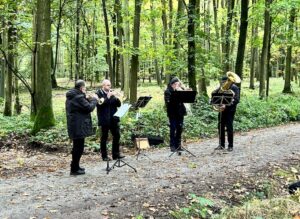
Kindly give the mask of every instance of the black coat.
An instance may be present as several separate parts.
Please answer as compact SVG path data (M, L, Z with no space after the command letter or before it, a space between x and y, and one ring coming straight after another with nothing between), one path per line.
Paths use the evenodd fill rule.
M118 125L119 120L120 121L118 117L114 117L113 115L117 112L118 107L122 106L121 105L121 103L119 99L114 96L112 96L109 98L107 98L107 94L101 89L100 89L95 93L98 95L99 99L102 98L104 98L104 102L100 105L98 103L97 107L98 125L101 126L114 126Z
M93 129L92 124L91 113L95 108L97 101L95 98L90 101L86 98L84 93L77 89L72 89L66 93L66 106L67 122L68 134L71 139L75 139L84 138L93 134Z
M167 89L165 90L164 95L165 104L167 109L167 116L170 118L181 118L185 116L187 114L186 109L183 103L172 99L171 97L173 92L181 92L179 91L174 91L172 87L169 85Z

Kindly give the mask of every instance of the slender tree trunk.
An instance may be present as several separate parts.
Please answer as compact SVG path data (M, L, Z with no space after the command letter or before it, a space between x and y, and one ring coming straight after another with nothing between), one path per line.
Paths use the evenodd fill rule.
M218 54L218 58L220 58L220 63L222 63L222 57L221 42L219 29L218 20L218 10L219 0L213 0L213 9L214 21L214 25L217 41L218 42L217 45L217 49L219 56Z
M155 19L153 15L151 18L151 25L152 35L152 39L154 51L155 56L154 59L155 74L156 74L157 83L160 87L162 84L162 83L161 79L158 65L157 52L157 41L156 30ZM154 11L153 0L151 0L151 11ZM154 12L153 14L155 14Z
M8 63L6 63L7 68L6 72L5 83L5 100L3 116L12 116L12 82L13 76L12 69L7 66L10 65L11 65L12 68L14 68L15 61L14 60L14 44L15 40L14 27L11 21L12 20L8 21L7 41L8 51L7 49L8 59Z
M14 110L14 114L18 115L21 114L21 109L22 107L20 103L19 92L19 88L18 81L17 77L14 77L15 81L15 99Z
M76 0L76 26L75 43L75 57L76 61L75 68L75 80L79 79L80 75L80 47L79 43L80 37L80 13L81 3L82 5L81 0Z
M124 49L123 44L123 37L124 31L122 27L123 23L122 13L121 12L122 6L120 0L115 0L115 9L117 16L117 28L119 47L122 49ZM124 56L122 53L118 53L119 55L118 61L119 59L118 70L116 76L117 76L116 83L117 83L116 85L117 87L121 87L122 90L124 90ZM120 83L121 81L121 85Z
M69 49L70 55L70 66L69 79L72 80L73 78L73 53L74 55L73 50L73 35L74 37L73 32L73 23L71 19L70 32L71 30L70 43L70 51Z
M36 78L38 82L36 85L36 99L37 113L32 131L33 134L37 133L41 129L46 129L54 125L55 123L52 105L52 99L51 80L50 75L51 77L51 28L50 5L50 0L37 0L37 30L38 36L37 41L38 45L37 56L37 71Z
M130 102L132 103L136 102L137 98L137 82L139 63L139 56L138 52L139 48L140 25L140 16L141 10L142 0L135 0L135 14L134 19L133 38L133 48L136 52L132 55L131 64L131 78L130 83L131 81L130 88Z
M5 60L1 59L0 60L0 97L3 98L4 98L4 89L5 79L6 71L5 64ZM0 35L0 47L2 47L5 51L5 44L4 40L5 36L5 31L4 30ZM1 25L3 29L3 31L5 26L4 22L4 19L0 16L0 19Z
M225 33L225 44L224 53L225 51L224 58L224 68L223 72L225 73L230 70L230 46L231 30L233 15L234 4L234 0L228 0L227 7L227 21Z
M266 93L266 80L267 68L266 70L267 63L268 51L268 47L270 31L271 28L270 27L271 20L269 11L272 0L267 0L265 1L265 5L264 24L265 22L264 28L263 47L262 47L260 63L260 78L259 95L262 100L265 97Z
M258 31L257 24L252 23L252 34L251 47L251 51L250 68L250 81L249 88L251 89L255 89L254 81L255 75L255 68L257 56L257 48L255 44L255 41L257 37L258 33ZM252 6L256 4L256 0L252 0Z
M287 47L286 65L285 70L286 68L285 75L285 81L284 86L283 93L292 93L291 84L291 71L292 53L292 46L290 43ZM296 9L293 7L290 12L289 27L289 42L291 42L293 37L294 30L294 26L296 15Z
M241 79L242 77L243 79L243 69L244 55L245 51L247 34L248 20L248 8L249 0L242 0L241 3L241 15L240 32L238 44L238 49L237 53L235 69L235 73L239 75Z
M124 22L124 47L125 51L123 55L124 65L124 96L129 97L130 95L130 55L129 51L130 45L130 31L129 14L129 9L128 0L124 0L124 11L126 19Z
M196 55L195 35L195 20L196 14L195 12L196 0L191 0L189 1L188 12L188 59L188 75L189 87L193 89L193 90L197 90L196 79L196 60L195 53Z
M161 0L162 10L162 18L163 30L162 39L164 47L167 49L168 45L167 40L168 26L167 17L166 8L167 8L166 4L166 0ZM163 66L164 70L161 71L164 71L166 76L165 79L165 83L168 83L170 78L169 70L168 69L166 63L166 59L169 58L165 55L163 58Z
M113 70L112 62L111 57L110 37L109 28L107 12L106 5L106 1L104 0L102 0L103 13L105 26L106 34L106 43L107 53L106 58L109 69L109 76L112 83L115 81L115 76Z

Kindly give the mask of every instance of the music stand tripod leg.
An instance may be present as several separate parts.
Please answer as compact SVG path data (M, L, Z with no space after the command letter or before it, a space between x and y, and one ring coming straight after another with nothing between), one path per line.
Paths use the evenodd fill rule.
M136 172L138 171L133 167L124 161L120 159L117 159L114 164L113 164L110 168L108 163L107 166L108 164L107 169L107 174L113 169L115 168L113 167L120 167L127 166L134 170ZM122 161L122 166L121 164Z

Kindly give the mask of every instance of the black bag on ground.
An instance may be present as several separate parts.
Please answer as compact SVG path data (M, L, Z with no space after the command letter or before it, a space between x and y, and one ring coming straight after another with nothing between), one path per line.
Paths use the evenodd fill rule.
M300 189L300 181L294 183L289 185L288 190L289 188L289 193L292 194L293 194L298 190L296 189Z

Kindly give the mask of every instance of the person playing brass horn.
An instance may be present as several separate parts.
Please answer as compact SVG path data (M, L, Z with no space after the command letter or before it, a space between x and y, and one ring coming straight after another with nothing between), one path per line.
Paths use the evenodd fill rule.
M172 100L171 98L172 92L180 90L182 90L181 84L178 78L177 77L173 77L170 81L168 86L164 93L164 98L167 111L167 115L169 119L170 135L170 149L172 152L181 150L181 138L183 127L184 117L187 113L186 109L183 103L178 101Z
M120 136L119 118L112 116L117 112L117 108L121 106L121 101L115 96L115 92L111 90L111 82L106 79L102 81L102 86L96 93L98 96L100 101L98 101L97 108L98 124L101 129L101 138L100 147L102 159L104 161L109 161L110 159L107 153L107 142L109 130L113 136L112 151L112 157L114 160L117 159L124 158L124 156L120 154L119 146Z
M225 87L233 92L233 98L231 104L227 105L219 105L218 123L219 141L219 146L214 150L224 150L225 148L225 126L227 131L228 145L228 151L233 151L233 136L234 132L233 125L234 118L237 106L240 100L240 92L239 87L234 84L235 82L239 84L240 80L239 78L236 74L229 72L228 71L227 76L223 76L221 79L221 84L219 88L212 92L214 93L216 92L221 93L225 91L224 88ZM232 80L230 77L233 76L237 77L237 80Z

